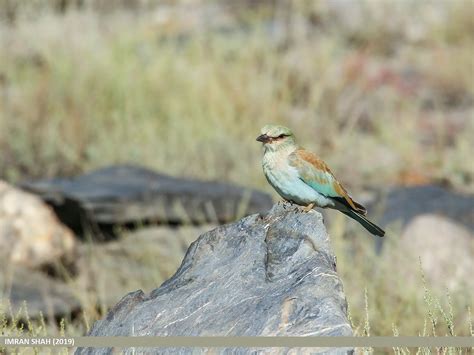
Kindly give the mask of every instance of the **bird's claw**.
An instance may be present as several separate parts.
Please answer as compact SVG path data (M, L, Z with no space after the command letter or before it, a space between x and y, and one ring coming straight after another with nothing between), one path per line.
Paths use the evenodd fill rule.
M310 204L303 208L303 212L307 213L311 210L312 210L315 204L313 203Z

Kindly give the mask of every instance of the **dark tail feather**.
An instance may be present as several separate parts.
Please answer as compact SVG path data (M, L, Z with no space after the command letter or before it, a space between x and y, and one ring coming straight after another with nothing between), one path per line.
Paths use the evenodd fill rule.
M340 211L343 213L352 218L358 222L366 229L371 233L374 235L381 237L385 236L385 231L367 219L367 218L360 214L352 210L348 211Z

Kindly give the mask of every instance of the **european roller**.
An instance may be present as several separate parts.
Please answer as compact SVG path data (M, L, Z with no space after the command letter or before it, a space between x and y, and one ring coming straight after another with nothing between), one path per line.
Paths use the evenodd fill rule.
M315 206L319 207L336 209L357 221L372 234L381 237L385 235L385 231L366 218L366 208L354 200L335 177L325 162L314 154L297 145L294 135L289 128L278 125L267 125L261 130L261 134L256 140L262 142L264 151L262 163L264 173L269 183L285 200L306 207L303 209L307 212Z

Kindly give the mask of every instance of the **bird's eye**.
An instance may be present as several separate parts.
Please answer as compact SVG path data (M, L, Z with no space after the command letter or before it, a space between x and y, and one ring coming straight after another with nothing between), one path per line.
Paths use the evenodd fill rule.
M282 138L286 136L285 134L281 134L276 138Z

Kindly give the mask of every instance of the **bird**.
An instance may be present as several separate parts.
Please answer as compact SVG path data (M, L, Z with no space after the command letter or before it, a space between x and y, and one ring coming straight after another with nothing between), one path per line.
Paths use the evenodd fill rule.
M385 231L365 217L367 213L366 208L352 198L343 186L336 178L325 162L313 153L299 146L296 142L294 134L289 128L280 125L268 124L261 129L261 134L255 139L263 144L263 154L262 165L264 174L268 182L284 200L304 207L303 211L308 212L315 207L335 209L357 221L368 231L375 236L381 237L385 236Z

